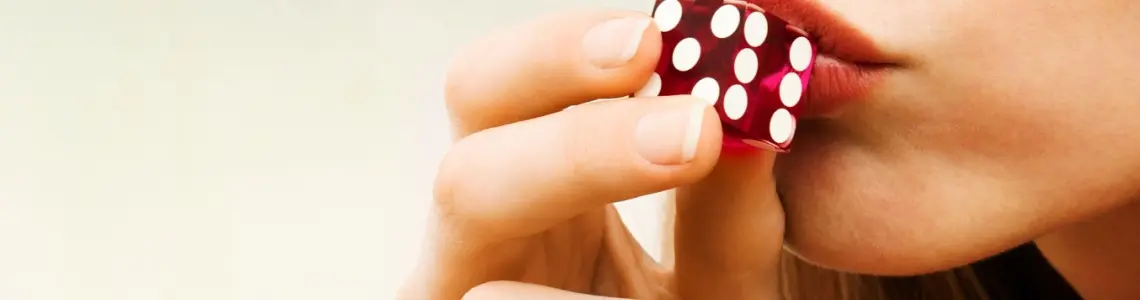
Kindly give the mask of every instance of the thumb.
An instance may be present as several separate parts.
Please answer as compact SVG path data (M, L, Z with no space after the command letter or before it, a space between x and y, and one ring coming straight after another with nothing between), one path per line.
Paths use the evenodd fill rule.
M784 213L776 193L772 176L774 153L757 151L752 153L721 156L714 170L700 182L676 189L675 268L679 293L684 298L698 295L710 299L778 299L778 265L782 247L784 228Z

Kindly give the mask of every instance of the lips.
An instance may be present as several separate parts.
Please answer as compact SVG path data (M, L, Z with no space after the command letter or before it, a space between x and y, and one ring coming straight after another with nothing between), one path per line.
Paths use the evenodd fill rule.
M811 0L747 0L772 14L805 31L816 40L819 51L811 81L808 86L804 110L800 116L804 118L819 118L826 117L838 112L843 106L860 101L894 68L898 66L893 60L877 48L871 39L830 11Z

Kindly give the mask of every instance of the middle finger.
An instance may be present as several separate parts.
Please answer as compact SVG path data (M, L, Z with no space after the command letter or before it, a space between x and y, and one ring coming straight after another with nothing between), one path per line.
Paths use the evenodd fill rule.
M592 104L538 118L491 129L472 135L456 144L442 162L436 184L436 204L452 219L462 221L465 227L482 235L494 235L501 238L529 235L584 212L615 202L658 192L699 180L711 169L719 156L723 134L715 113L704 100L689 95L651 98L633 98Z

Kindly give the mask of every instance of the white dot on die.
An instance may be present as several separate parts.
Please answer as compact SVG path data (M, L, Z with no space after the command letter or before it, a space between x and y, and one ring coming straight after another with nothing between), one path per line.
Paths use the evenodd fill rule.
M740 12L735 5L726 4L722 6L716 11L712 17L710 27L713 34L719 38L726 38L735 32L740 25Z
M691 69L698 63L701 53L701 44L694 38L690 37L682 40L676 45L672 54L672 62L674 67L678 70L683 72Z
M775 143L780 144L787 142L791 137L795 128L795 120L787 109L779 108L772 116L769 127L771 138Z
M678 0L665 0L659 4L654 13L654 19L661 32L668 32L675 28L679 23L682 17L682 6Z
M740 85L732 85L726 92L724 97L723 108L726 116L734 120L740 119L744 114L747 109L748 103L748 97L744 88Z
M746 42L753 47L758 47L763 44L768 34L768 24L765 15L759 12L754 12L749 14L745 21L744 28L744 34Z
M708 101L711 105L715 105L718 101L720 94L720 87L716 80L710 77L705 77L697 82L694 86L691 95Z
M758 58L754 51L748 47L740 51L737 55L734 62L734 71L737 79L742 83L749 83L756 77L758 70Z
M801 72L805 70L810 63L812 54L811 43L804 37L799 37L793 41L790 47L789 59L792 66L796 71Z
M803 88L801 80L796 73L788 72L782 79L779 86L779 93L781 101L786 107L793 107L798 104L802 95Z
M660 75L656 73L653 73L646 84L639 90L633 95L636 97L655 97L659 95L662 87L662 83Z

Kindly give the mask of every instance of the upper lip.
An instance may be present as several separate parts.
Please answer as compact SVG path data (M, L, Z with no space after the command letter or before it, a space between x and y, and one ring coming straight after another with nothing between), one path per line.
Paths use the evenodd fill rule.
M772 14L807 32L812 38L816 40L819 53L834 59L866 67L880 67L894 65L894 60L878 49L873 41L853 26L845 22L839 17L819 4L814 0L747 0Z

